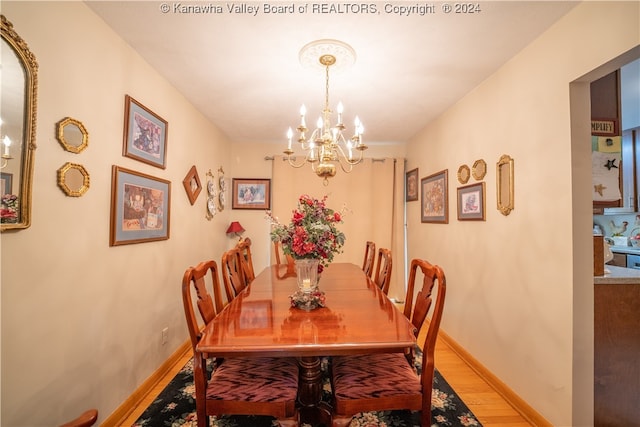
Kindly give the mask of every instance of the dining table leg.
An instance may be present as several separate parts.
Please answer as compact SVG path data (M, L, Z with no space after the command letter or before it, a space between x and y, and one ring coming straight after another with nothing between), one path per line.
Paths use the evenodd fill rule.
M311 357L299 357L298 362L300 367L299 386L298 398L300 409L301 421L314 425L322 424L327 426L331 426L331 408L327 403L322 401L322 379L321 362L320 357L315 356Z

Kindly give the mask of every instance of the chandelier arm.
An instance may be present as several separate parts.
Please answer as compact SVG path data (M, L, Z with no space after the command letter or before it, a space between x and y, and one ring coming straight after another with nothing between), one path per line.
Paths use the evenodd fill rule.
M306 155L304 158L299 164L295 163L295 155L293 159L292 159L290 154L286 154L288 155L284 158L288 161L289 165L295 168L300 168L304 166L307 162L308 160Z
M345 153L343 149L340 145L335 146L339 152L340 155L337 156L339 161L342 167L343 161L344 163L352 166L361 163L364 157L363 154L364 154L363 150L357 150L359 152L358 158L354 160L349 160L349 158ZM356 148L352 148L352 150L356 150L357 149Z

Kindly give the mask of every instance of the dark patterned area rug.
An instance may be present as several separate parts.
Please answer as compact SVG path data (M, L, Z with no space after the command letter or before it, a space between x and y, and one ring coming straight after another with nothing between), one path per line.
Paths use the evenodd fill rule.
M195 387L193 381L193 367L191 359L176 376L158 396L133 425L133 427L161 427L196 426L195 397ZM445 426L450 427L465 426L481 427L480 423L465 404L436 369L434 377L432 400L432 426ZM418 412L406 411L382 411L362 413L355 417L351 423L350 427L420 427ZM274 418L261 416L223 416L218 418L210 416L210 427L268 427L277 426ZM329 401L331 394L331 385L327 375L325 375L323 390L323 400ZM323 372L327 373L328 359L323 359ZM416 356L417 361L421 360L419 352ZM301 427L312 427L307 424L302 424ZM419 371L421 367L417 363L416 367Z

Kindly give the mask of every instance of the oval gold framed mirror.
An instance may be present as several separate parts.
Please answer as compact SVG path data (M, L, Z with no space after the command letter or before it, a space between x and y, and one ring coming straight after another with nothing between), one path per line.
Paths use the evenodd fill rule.
M1 128L0 142L2 157L0 166L2 171L0 231L29 228L31 221L31 201L36 128L37 82L37 73L38 65L35 57L28 47L26 42L19 36L4 15L0 15L1 21L1 47L2 78L0 83L1 103L0 108Z
M80 197L88 191L90 183L90 179L89 174L83 166L78 164L67 162L57 171L58 180L58 184L62 190L67 196L74 197Z
M496 170L497 203L498 210L504 215L509 215L514 208L514 161L509 155L502 155L497 163Z
M81 122L72 118L68 117L57 123L57 138L58 140L65 150L76 154L82 152L88 145L89 139L87 130Z

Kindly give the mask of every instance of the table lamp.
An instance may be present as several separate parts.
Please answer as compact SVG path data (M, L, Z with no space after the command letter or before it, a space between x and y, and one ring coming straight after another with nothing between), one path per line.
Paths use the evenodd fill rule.
M233 221L229 226L226 232L228 236L229 235L233 234L241 240L242 240L241 234L246 230L242 227L242 225L237 221Z

